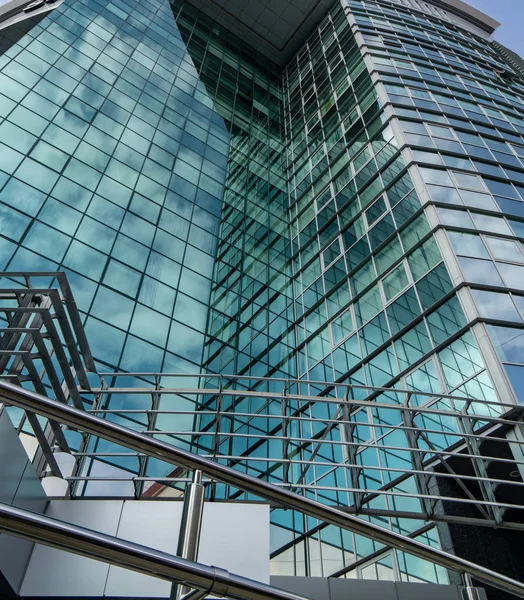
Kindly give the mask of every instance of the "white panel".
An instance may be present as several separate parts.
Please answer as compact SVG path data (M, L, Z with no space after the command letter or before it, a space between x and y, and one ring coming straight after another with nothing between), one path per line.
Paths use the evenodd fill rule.
M182 502L156 501L126 501L117 533L118 537L160 550L175 554L176 550L182 511ZM166 581L137 573L120 567L110 566L105 592L105 596L168 597L172 585Z
M38 513L43 513L47 503L47 498L32 465L29 461L23 446L7 413L0 404L0 502ZM18 593L21 587L25 571L33 549L33 544L29 541L4 534L0 534L0 571L14 590Z
M205 507L202 530L199 557L199 562L223 568L227 570L269 584L269 560L270 554L269 531L269 506L261 504L215 503L207 503Z
M107 564L36 544L21 589L21 596L102 596L109 568ZM108 500L90 501L55 500L50 502L46 516L84 527L91 528L110 535L116 535L118 523L122 508L122 501Z
M12 423L6 412L2 410L0 413L0 479L2 483L0 487L0 502L7 504L12 504L14 500L17 490L25 470L28 463L28 459L18 438Z
M38 545L33 553L22 588L22 596L93 596L167 598L172 585L166 581ZM269 506L262 504L223 503L205 503L200 546L199 561L269 584ZM56 500L51 502L47 514L54 518L96 530L173 554L176 550L182 510L182 501L140 501Z
M233 503L205 503L198 562L223 568L235 573L264 582L269 583L269 509L267 505ZM178 539L182 509L182 502L162 502L126 501L117 536L164 551L175 553ZM170 595L171 583L143 575L118 567L110 566L105 596L166 597Z

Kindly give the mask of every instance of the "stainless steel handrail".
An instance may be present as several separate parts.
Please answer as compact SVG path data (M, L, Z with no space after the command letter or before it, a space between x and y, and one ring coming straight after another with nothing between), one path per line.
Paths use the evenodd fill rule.
M454 555L348 514L337 508L329 506L280 488L270 483L253 477L176 447L92 415L9 383L0 381L0 397L10 404L60 422L64 424L169 463L192 470L198 469L213 479L251 493L288 509L293 509L325 522L364 536L386 545L449 569L468 574L480 581L524 598L524 583L518 581Z
M254 580L230 573L224 569L191 561L154 549L54 519L0 503L0 531L38 543L130 569L144 574L162 578L179 583L183 583L212 595L225 596L237 600L305 600L302 597Z

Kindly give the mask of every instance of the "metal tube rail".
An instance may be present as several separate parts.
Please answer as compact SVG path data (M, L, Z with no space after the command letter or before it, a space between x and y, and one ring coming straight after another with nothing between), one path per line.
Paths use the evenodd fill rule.
M313 444L319 442L327 446L334 445L352 446L362 448L371 447L386 450L410 450L408 446L398 446L384 445L379 442L387 437L386 433L372 443L366 442L343 442L337 439L321 439L313 437L306 437L275 435L252 434L229 432L218 432L221 437L246 439L279 441L286 440L303 444ZM198 437L203 438L217 436L216 430L202 432L198 431L178 430L149 430L145 429L140 432L150 437L159 436ZM482 433L473 434L423 429L424 433L431 433L443 436L456 437L463 439L485 439L491 442L498 442L509 443L507 438L487 436ZM368 425L364 423L365 427L380 429L390 428L399 431L416 431L422 428L395 427L379 424ZM472 458L478 458L491 459L500 462L507 462L515 463L519 461L512 459L499 459L495 457L468 454ZM424 454L455 454L442 450L413 449ZM524 441L514 440L510 443L516 446L524 445ZM323 422L322 418L318 419L317 423ZM235 458L231 457L223 455L224 458ZM295 421L292 416L289 421ZM338 424L343 425L341 420ZM523 422L518 424L522 426ZM243 456L238 458L247 458Z
M81 394L101 393L150 394L156 391L168 395L176 395L180 394L216 396L221 395L236 396L251 395L259 397L282 398L283 391L250 390L245 388L231 388L227 387L219 388L181 387L120 387L114 386L105 388L92 387L91 389L78 389ZM359 390L375 393L385 393L403 395L413 395L436 400L451 400L459 402L480 402L487 405L506 407L510 409L522 408L521 405L500 402L496 400L487 400L455 395L443 392L424 392L416 390L410 390L403 388L388 388L350 384L341 384L326 382L321 383L327 387L340 387L346 391ZM324 396L287 392L285 397L315 402L339 402L344 398L333 396ZM160 378L173 377L183 377L188 379L197 378L199 374L166 374L160 373L156 376ZM371 404L369 399L350 399L350 402ZM296 383L303 386L315 383L303 380ZM126 377L139 377L141 373L126 373ZM118 376L123 374L115 373L104 375L107 377ZM237 378L224 376L223 379L235 379Z
M339 509L296 494L269 483L176 447L71 407L6 382L0 381L0 396L8 403L58 421L64 424L169 463L192 470L198 469L213 479L251 493L286 508L296 510L319 520L361 535L420 558L461 573L468 573L477 580L524 598L524 583L518 581L461 558L348 514Z
M287 387L291 385L304 386L322 386L326 389L333 388L341 388L347 391L356 390L369 391L373 393L394 393L415 395L423 397L448 399L471 402L475 400L468 396L457 396L452 394L420 391L416 391L398 387L370 386L362 384L347 383L332 381L328 382L324 381L287 378L248 376L250 375L188 373L136 372L105 372L97 374L102 378L119 377L136 377L140 378L147 377L153 378L216 379L223 382L229 380L234 381L269 382L273 383L280 382ZM490 404L505 406L512 408L518 408L519 404L511 403L503 403L496 400L476 400ZM220 394L220 388L202 388L207 395ZM131 393L137 393L132 390L141 388L124 388L114 387L107 390L122 390ZM328 399L330 396L310 396L310 398L323 399ZM276 397L281 395L283 391L278 392L263 392L270 393ZM142 388L142 390L155 390L154 385L150 388ZM92 388L93 391L98 391L103 388ZM80 390L88 393L92 390ZM224 387L222 391L230 390Z
M38 543L125 568L148 575L186 584L210 594L229 597L235 600L306 600L302 597L229 572L223 569L191 561L151 548L47 517L11 506L0 503L0 531Z
M288 393L283 396L281 392L277 393L247 390L227 389L185 388L94 388L90 390L79 390L82 395L98 393L108 395L116 395L120 394L131 395L150 395L155 392L163 396L199 396L206 395L244 398L253 397L259 399L280 400L284 397L289 400L300 401L305 405L322 403L339 405L347 404L355 408L365 408L369 407L379 409L400 410L417 413L422 412L429 414L448 416L456 416L459 411L446 409L433 409L433 405L444 400L454 401L471 405L481 405L500 409L507 408L508 412L513 411L524 412L522 405L507 404L480 399L456 397L443 394L431 394L434 402L423 405L392 404L366 399L361 399L326 397ZM508 423L503 417L472 413L464 413L463 416L473 418L481 421L485 420L495 423ZM120 409L115 413L152 412L146 409L137 411ZM216 410L205 409L201 414L217 414ZM408 392L403 389L402 394L421 395L416 392ZM90 412L104 412L105 409L95 409ZM505 414L501 409L499 415ZM228 411L220 411L226 415ZM276 418L278 415L270 415ZM426 392L425 396L430 396Z
M404 432L423 430L425 434L432 434L463 439L476 439L480 438L487 439L491 442L497 442L508 443L507 438L496 437L481 431L472 434L455 431L435 430L424 428L395 426L362 422L350 422L357 425L377 429L385 429ZM220 435L230 438L236 438L262 440L288 440L292 442L307 443L320 442L327 445L335 445L340 444L346 446L350 445L363 447L372 445L367 442L342 442L338 439L333 440L308 437L273 435L237 433L229 432L220 432ZM201 438L217 436L216 430L201 431L187 430L142 429L141 433L150 436L197 436ZM379 446L385 449L406 449L406 446L396 447L379 444L391 431L387 431L373 442L373 447ZM510 442L516 446L524 446L524 440L514 440ZM309 421L324 424L327 420L319 419L309 419ZM300 421L290 416L289 421L295 422ZM337 425L344 425L343 421L332 422ZM521 422L515 425L522 427L523 423ZM138 422L127 419L132 424ZM274 420L282 420L281 416ZM278 425L273 429L281 429ZM265 416L264 419L274 418ZM338 431L334 427L331 431ZM438 451L428 451L429 452L437 453ZM143 426L143 423L137 423Z
M406 497L411 499L426 500L439 500L443 499L447 502L454 502L458 504L471 504L477 506L495 506L506 509L522 510L524 506L520 505L498 502L494 503L488 500L484 500L447 496L443 498L436 495L416 493L416 492L381 490L366 488L359 488L327 486L320 486L313 484L300 484L276 482L274 485L281 489L287 488L294 489L309 490L321 493L326 492L355 493L361 493L374 496ZM67 482L85 481L129 483L147 481L167 483L181 483L184 481L177 478L162 477L106 476L76 476L64 478ZM416 518L421 519L422 513L419 513ZM504 481L503 483L512 483Z
M122 416L131 415L127 420L140 422L131 418L134 415L143 416L156 415L203 416L218 416L232 419L242 417L281 420L282 416L267 412L254 412L250 413L232 410L198 410L138 409L106 409L97 408L85 410L87 413L97 415L109 415L113 414ZM395 410L399 412L414 412L419 416L442 416L460 419L467 419L489 423L508 425L523 425L523 421L510 419L499 415L495 417L488 415L461 412L457 410L432 409L432 405L411 406L375 403L375 401L366 401L364 408ZM307 423L311 422L329 424L336 424L342 422L341 418L302 416L298 409L287 418ZM397 428L413 430L417 428L381 423L379 427L393 429ZM336 405L344 404L353 405L358 401L340 399L332 403ZM355 424L366 426L377 426L371 421L359 421ZM443 433L443 430L433 430L425 429L425 431L436 433ZM160 390L153 393L162 396L164 391ZM449 435L463 435L449 430ZM236 394L236 395L243 398L244 394ZM475 403L481 403L481 400L476 400ZM113 392L111 396L119 396ZM278 396L274 399L282 400Z
M405 474L407 469L367 465L356 463L317 461L311 461L299 459L288 459L267 457L249 457L248 461L276 464L289 464L306 465L311 464L317 467L330 467L334 469L360 469L364 468L370 471L374 471ZM480 477L458 473L442 472L437 472L426 470L409 469L409 474L431 477L438 477L476 482L477 481L488 481L492 483L509 484L516 487L524 487L524 482L493 478ZM136 476L133 471L128 469L129 476L94 476L90 475L80 476L66 476L67 480L97 480L104 479L112 480L161 481L191 482L190 478L184 477ZM136 453L108 452L103 453L89 452L85 453L71 452L72 456L98 459L110 457L138 457ZM246 456L234 455L225 455L219 454L220 459L237 461L246 460ZM524 465L524 461L505 459L505 462L517 465ZM381 493L381 489L373 488L373 494ZM294 484L283 484L275 483L275 485L289 485L293 488ZM456 456L470 458L470 456L457 454ZM453 497L446 496L446 499L453 500ZM524 505L519 505L520 509L524 509ZM497 458L492 462L499 462ZM485 458L491 460L489 456Z
M390 450L400 452L413 451L424 455L456 457L460 455L469 459L489 460L493 462L519 465L524 463L516 459L494 457L470 453L462 455L455 451L427 450L423 448L414 448L407 446L394 446L375 443L344 442L337 440L328 440L324 439L321 443L326 446L340 446L362 448L371 448L381 450ZM233 438L235 437L260 440L278 440L289 439L293 442L312 444L319 441L315 438L300 438L296 437L288 438L281 436L258 436L254 434L233 434L228 432L219 434L223 437ZM282 462L299 463L299 459L283 459L279 457L248 457L254 462ZM150 439L157 439L153 436L174 435L170 432L164 432L159 430L154 433L144 431L140 433ZM246 460L247 456L219 455L220 458L232 460ZM110 453L73 453L73 455L99 456L112 456ZM185 432L183 436L204 437L200 432ZM347 463L338 463L332 462L332 466L343 466ZM387 467L375 467L376 470L391 470ZM216 432L206 433L207 437L216 436ZM490 436L483 439L491 441ZM481 434L470 437L482 437ZM320 466L320 462L314 462ZM126 456L137 456L129 454ZM366 465L357 465L361 467Z

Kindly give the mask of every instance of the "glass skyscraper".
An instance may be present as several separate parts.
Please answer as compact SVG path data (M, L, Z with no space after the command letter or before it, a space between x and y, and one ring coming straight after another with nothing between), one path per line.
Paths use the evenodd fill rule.
M417 477L431 453L442 459L460 432L471 455L483 454L475 430L524 402L524 110L524 73L517 57L489 39L496 22L456 0L334 0L297 35L292 53L267 52L272 32L285 27L284 2L248 3L200 3L189 0L65 0L0 29L0 270L15 273L8 286L23 285L19 272L41 272L39 287L55 286L54 271L66 272L96 365L106 390L102 401L83 392L84 405L103 409L107 418L258 477L436 547L454 547L461 535L452 529L461 515L438 499L451 494L442 481ZM291 510L271 507L271 574L447 583L456 579L443 568ZM77 497L147 497L155 480L161 489L183 490L181 475L157 459L119 455L120 447L93 437L81 440L66 432L71 447L79 453L69 493ZM479 503L488 527L521 520L511 512L520 500L488 482L503 476L489 471L490 454L469 476L481 482L461 492ZM251 501L252 495L218 482L206 488L210 500ZM205 388L203 393L153 397L154 422L150 395L132 390L153 387ZM446 411L477 414L476 426L465 430ZM11 410L11 418L22 433L34 433L21 411ZM275 24L262 42L263 20L270 13ZM434 411L402 413L403 402ZM224 388L239 391L224 398L215 390ZM522 450L511 434L513 458ZM346 411L336 400L354 401ZM510 477L524 480L519 466ZM176 386L165 374L178 374Z

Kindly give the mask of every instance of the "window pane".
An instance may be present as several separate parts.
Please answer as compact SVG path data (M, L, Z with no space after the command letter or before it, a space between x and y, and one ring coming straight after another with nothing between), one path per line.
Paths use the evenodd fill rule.
M460 257L459 262L466 281L474 283L480 283L488 285L503 286L503 282L499 275L495 266L491 261Z
M500 293L478 290L471 290L480 313L482 317L512 321L522 321L509 294Z
M486 239L489 247L495 259L506 260L514 262L523 262L523 257L520 244L514 241L488 237Z
M489 258L489 255L481 238L478 235L448 231L448 233L455 251L459 255L480 258Z
M524 330L508 327L489 326L488 329L495 344L495 347L501 359L508 362L515 363L520 363L524 364Z
M473 222L468 212L444 208L437 208L438 212L441 223L445 225L450 225L459 227L463 227L467 229L475 229Z
M512 365L504 365L507 374L510 380L518 400L522 405L524 402L524 367L520 366Z
M520 290L524 290L524 267L513 265L501 263L497 263L497 268L505 282L507 287L516 289Z
M387 302L395 296L407 286L409 282L404 265L400 264L397 268L392 271L383 281L383 287Z

